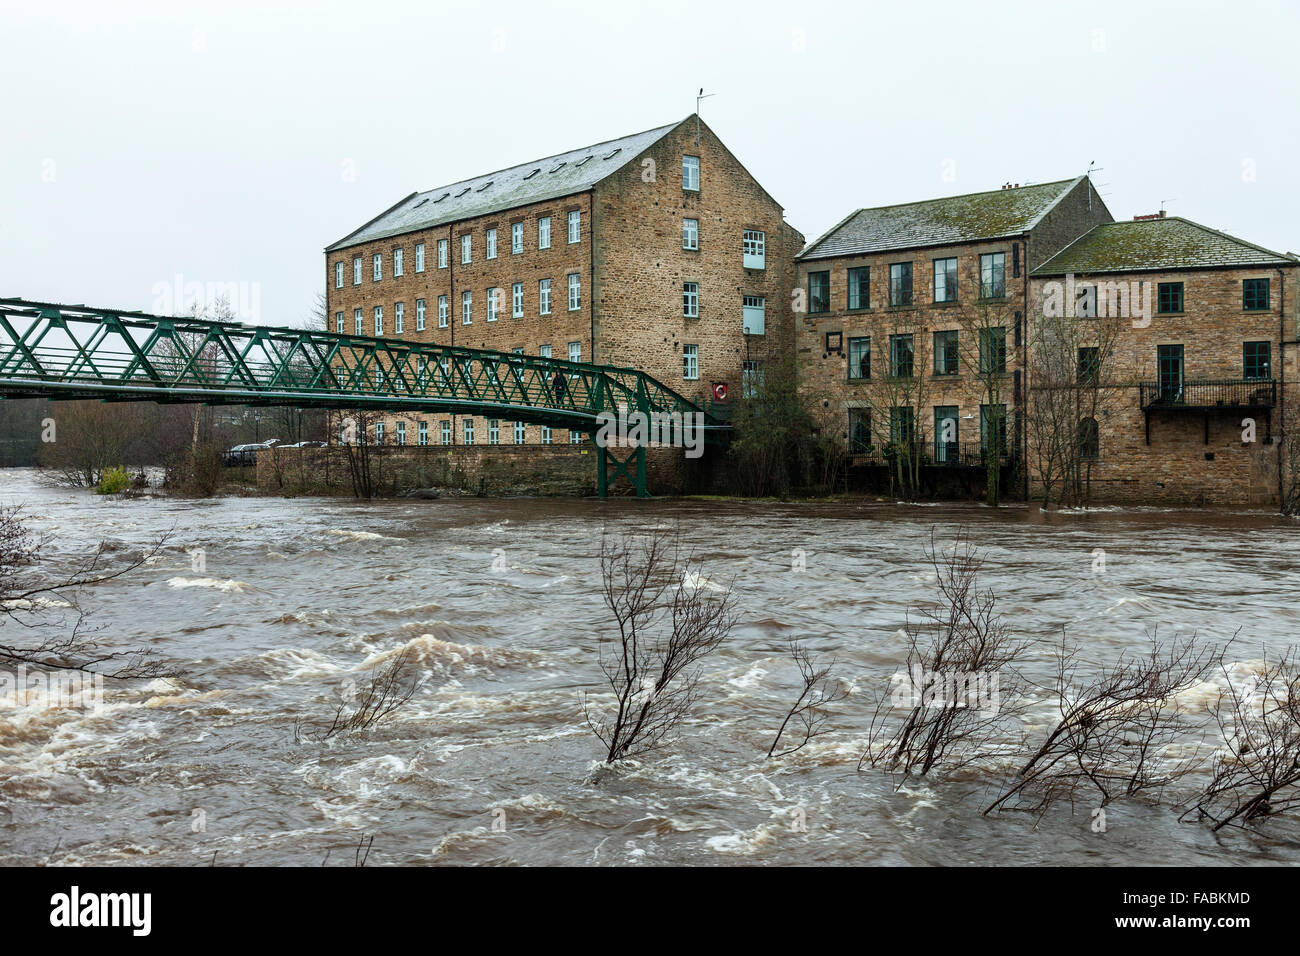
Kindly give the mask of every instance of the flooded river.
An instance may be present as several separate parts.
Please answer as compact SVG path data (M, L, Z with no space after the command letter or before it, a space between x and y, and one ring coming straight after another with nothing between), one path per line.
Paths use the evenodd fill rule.
M933 594L924 545L965 525L988 556L985 579L1017 634L1046 642L1028 667L1050 674L1048 646L1064 625L1090 661L1105 662L1142 645L1147 628L1237 640L1229 660L1250 661L1300 638L1300 525L1267 514L1130 509L1040 516L1035 510L945 504L522 500L355 501L318 499L116 500L41 485L29 471L0 472L0 504L21 503L33 528L54 536L46 571L66 573L104 538L122 554L169 530L173 536L155 562L86 594L89 621L113 647L148 646L185 675L179 679L108 683L100 711L0 708L0 863L239 865L353 865L357 841L374 837L368 864L1247 864L1300 862L1300 826L1279 818L1254 831L1214 835L1163 807L1127 800L1108 806L1106 832L1093 832L1088 807L1057 807L1036 823L1025 814L979 815L991 794L988 775L972 768L955 779L911 779L856 769L874 692L905 666L904 616L908 606ZM716 582L735 578L742 620L727 643L704 664L699 704L674 746L593 779L600 748L582 716L582 693L601 691L598 649L610 626L598 591L601 532L677 526ZM781 761L763 757L798 683L785 644L793 635L829 659L852 694L834 708L830 733ZM406 648L427 679L415 697L377 728L318 743L295 738L296 721L327 722L345 691ZM206 566L197 572L187 551L203 549ZM1093 574L1096 548L1105 551L1105 573Z

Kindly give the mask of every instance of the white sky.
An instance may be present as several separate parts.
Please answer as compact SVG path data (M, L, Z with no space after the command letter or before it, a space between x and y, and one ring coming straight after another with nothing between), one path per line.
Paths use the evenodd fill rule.
M0 295L147 310L158 306L158 284L244 282L262 323L283 324L303 320L325 280L322 249L410 192L673 121L692 113L699 86L717 94L703 103L702 116L786 209L787 219L811 239L855 208L1069 177L1098 162L1097 181L1116 219L1160 208L1278 250L1300 250L1300 45L1300 4L1292 3L816 3L407 3L361 0L348 3L0 2Z

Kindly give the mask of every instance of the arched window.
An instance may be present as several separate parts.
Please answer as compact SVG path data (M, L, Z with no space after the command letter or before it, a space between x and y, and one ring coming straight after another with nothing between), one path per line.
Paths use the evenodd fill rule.
M1097 420L1090 417L1083 419L1079 422L1077 439L1080 458L1086 461L1093 461L1099 459L1099 432Z

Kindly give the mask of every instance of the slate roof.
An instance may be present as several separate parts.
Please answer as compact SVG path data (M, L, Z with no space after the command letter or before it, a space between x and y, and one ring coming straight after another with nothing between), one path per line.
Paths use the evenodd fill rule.
M672 124L521 164L408 196L373 220L326 248L327 252L365 242L585 191L615 172L685 121Z
M1142 271L1162 271L1189 268L1294 265L1297 260L1180 217L1116 222L1096 226L1032 271L1034 276Z
M859 209L803 250L799 259L815 259L940 245L1018 235L1034 227L1050 209L1085 177L868 209Z

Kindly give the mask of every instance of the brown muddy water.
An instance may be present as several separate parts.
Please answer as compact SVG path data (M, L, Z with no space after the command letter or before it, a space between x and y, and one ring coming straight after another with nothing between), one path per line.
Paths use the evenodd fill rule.
M685 501L457 500L364 503L329 499L115 500L40 485L29 471L0 471L0 504L22 503L34 528L54 535L48 572L67 571L101 539L130 550L173 528L173 538L155 563L86 595L92 623L115 646L146 645L185 672L183 680L111 683L98 713L11 706L0 710L0 863L208 865L352 865L357 840L374 836L369 864L1251 864L1300 862L1300 825L1279 818L1255 831L1216 836L1164 807L1124 800L1108 807L1106 832L1093 832L1088 807L1058 807L1036 823L1025 815L980 816L998 767L976 768L952 780L910 780L856 770L874 690L905 665L905 609L931 592L923 550L931 532L965 525L989 556L985 578L1017 633L1046 642L1027 670L1043 680L1052 672L1047 646L1063 625L1097 663L1140 646L1147 628L1238 638L1229 658L1241 668L1297 639L1298 525L1264 513L1118 509L1044 516L1022 507ZM582 718L581 692L599 692L598 645L610 634L599 594L597 549L602 531L636 531L675 524L704 559L709 579L736 579L743 622L704 669L702 702L674 747L587 782L601 751ZM344 689L404 648L415 656L427 679L417 696L378 729L321 743L295 741L295 721L327 719ZM838 661L837 673L853 691L832 716L834 732L782 761L762 757L797 682L784 645L791 635ZM206 570L194 572L187 550L204 549ZM1106 552L1106 572L1093 575L1093 551ZM795 549L804 553L805 571L792 570Z

